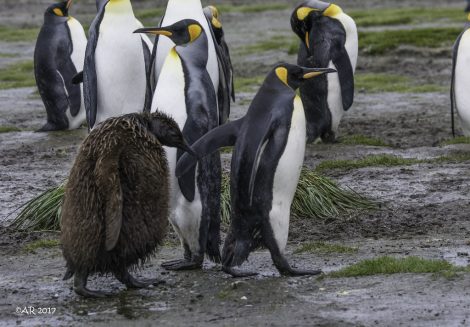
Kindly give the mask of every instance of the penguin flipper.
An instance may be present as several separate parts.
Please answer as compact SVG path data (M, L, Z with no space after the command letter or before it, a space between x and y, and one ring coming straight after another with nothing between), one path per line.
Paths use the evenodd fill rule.
M63 80L64 87L66 88L70 106L70 113L74 118L80 110L81 106L81 90L80 86L73 83L73 78L77 75L77 71L73 62L69 55L62 64L59 71Z
M151 108L152 96L152 86L151 79L153 74L152 73L151 69L152 65L151 60L151 54L149 46L150 46L144 38L145 37L141 36L142 45L143 49L145 65L146 75L146 87L145 102L143 110L143 112L150 112ZM150 42L150 40L147 41Z
M198 156L200 158L204 157L216 151L220 148L226 146L233 146L235 143L240 129L244 122L244 118L239 119L220 126L210 131L198 140L191 146L193 150ZM197 158L185 153L178 160L175 173L178 178L182 176L197 163Z
M121 184L119 176L119 162L118 162L120 151L115 151L112 156L98 158L95 168L96 182L99 191L104 197L105 208L104 212L105 218L105 245L106 251L111 251L116 245L119 238L122 224L122 202L123 204Z
M83 83L83 71L82 71L78 73L72 78L72 83L75 84L79 84Z
M333 63L336 67L339 77L341 87L341 91L343 106L343 110L347 111L352 105L354 100L354 74L350 59L346 49L342 47L339 54L333 59Z

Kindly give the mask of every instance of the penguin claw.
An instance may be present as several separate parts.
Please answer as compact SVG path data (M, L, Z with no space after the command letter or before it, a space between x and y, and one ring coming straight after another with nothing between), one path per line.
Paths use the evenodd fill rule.
M231 275L236 278L247 277L258 275L258 273L257 272L241 271L237 270L232 267L222 267L222 270L227 273Z
M177 259L179 260L174 260L162 263L161 265L164 269L169 270L176 270L174 271L183 270L192 270L201 269L202 267L202 263L200 262L196 262L184 259Z

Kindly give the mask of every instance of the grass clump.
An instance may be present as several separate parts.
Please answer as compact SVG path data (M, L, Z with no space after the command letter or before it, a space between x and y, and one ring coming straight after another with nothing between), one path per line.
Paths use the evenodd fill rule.
M361 145L376 146L385 147L389 147L391 146L383 141L383 140L376 138L366 136L357 134L353 135L351 135L345 136L340 138L339 141L341 144L350 145Z
M457 37L461 32L461 28L456 28L451 27L447 28L423 28L407 30L394 30L367 32L359 32L359 48L364 52L371 55L380 55L397 48L402 45L431 48L443 47L445 46L450 47Z
M0 40L4 42L30 42L36 40L39 33L39 28L20 28L0 25Z
M24 205L22 210L12 223L11 226L14 230L27 231L60 230L60 211L64 194L65 182L54 188L50 189L29 201Z
M466 16L460 8L404 8L388 9L382 8L378 9L374 9L350 11L348 13L355 21L357 25L361 27L376 26L399 25L406 25L424 23L435 22L438 20L444 22L452 22L459 23L466 20Z
M34 66L33 61L22 61L24 62L15 63L8 66L0 70L0 89L5 89L25 87L30 87L35 86L34 70Z
M15 132L21 131L18 127L14 126L0 126L0 133L4 133Z
M335 253L344 254L348 254L355 253L359 250L354 247L350 247L342 245L323 242L310 242L312 243L307 243L298 248L294 252L294 254L306 253L329 254Z
M369 73L367 74L357 74L355 77L355 86L357 89L366 91L370 93L390 92L407 93L415 93L438 92L444 91L442 86L431 84L418 84L413 82L409 77L392 74L382 74Z
M444 260L430 260L412 256L404 258L397 258L386 256L365 260L335 272L329 273L328 277L338 278L347 277L355 277L376 275L385 274L385 275L401 273L444 273L448 274L451 272L464 271L469 269L457 267Z
M253 77L239 77L234 79L234 87L237 92L246 92L255 91L261 85L264 80L265 76L257 76Z
M245 46L238 49L238 55L247 55L254 54L271 51L284 51L289 54L293 54L297 53L298 49L298 41L295 36L276 35L268 39L265 39L257 43Z
M355 160L330 160L322 162L316 167L316 171L320 171L319 172L330 169L340 169L347 170L356 169L373 166L383 166L390 167L394 166L411 165L425 162L422 160L410 158L403 158L396 156L385 154L380 155L373 155L367 156L361 159Z
M23 249L26 252L33 252L38 249L41 248L51 248L59 246L60 242L56 239L41 239L43 240L38 240L33 242L26 245Z
M280 10L285 10L291 8L291 4L281 3L266 3L262 4L242 5L216 5L222 16L225 13L259 13L267 11Z
M470 144L470 136L460 136L447 140L446 140L440 143L441 146L459 144Z

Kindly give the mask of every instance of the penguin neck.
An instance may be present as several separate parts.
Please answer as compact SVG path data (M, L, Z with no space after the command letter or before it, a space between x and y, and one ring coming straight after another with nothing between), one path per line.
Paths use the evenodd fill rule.
M202 32L200 36L196 40L191 43L184 46L176 46L175 49L178 54L186 66L200 69L206 67L208 59L208 41L205 32Z
M132 15L134 15L132 6L130 0L109 0L107 4L106 5L106 13L111 14L125 14L132 13Z
M44 23L47 24L60 24L65 22L70 18L67 16L58 16L48 12L47 11L44 15Z
M293 99L296 95L296 92L291 87L287 85L279 79L274 71L272 71L266 78L260 89L258 93L261 94L267 93L270 94L283 94L291 96Z

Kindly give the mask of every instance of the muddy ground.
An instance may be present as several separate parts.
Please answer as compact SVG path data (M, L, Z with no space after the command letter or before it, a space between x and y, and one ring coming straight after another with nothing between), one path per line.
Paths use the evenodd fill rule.
M25 252L24 245L41 238L56 239L57 233L24 235L12 233L4 227L15 215L15 208L46 189L56 185L66 178L78 146L87 132L83 129L71 132L34 133L45 121L44 107L31 88L0 90L0 125L12 125L22 128L21 132L0 133L0 268L0 326L71 325L113 326L146 325L171 326L374 326L470 326L470 274L461 274L451 279L430 274L403 274L354 278L280 278L266 251L256 251L243 267L261 272L258 277L236 280L221 272L218 266L208 263L201 272L166 272L159 266L162 261L181 257L181 252L171 235L168 245L136 275L148 277L158 275L165 283L151 289L126 291L114 278L93 277L89 287L113 290L117 295L105 300L83 300L71 291L71 282L60 280L65 270L59 247ZM292 220L288 249L290 260L298 267L316 267L328 272L365 259L383 255L400 256L414 255L431 259L444 259L461 266L469 266L470 242L470 162L446 163L441 162L398 167L372 167L350 170L329 170L324 173L342 185L381 202L382 209L374 212L362 212L323 221L296 218ZM369 154L391 154L409 158L427 159L470 151L469 144L440 146L440 142L451 137L448 93L369 93L358 90L354 105L341 124L341 136L360 134L381 139L393 147L334 144L308 145L306 165L310 167L328 159L357 159ZM284 51L271 51L261 54L237 56L237 49L276 34L290 35L288 9L254 14L229 13L223 16L228 41L232 49L236 75L246 77L265 74L271 65L279 60L296 61ZM450 51L399 49L380 57L359 56L358 72L390 72L413 75L418 82L447 85L450 78ZM1 24L13 24L20 27L40 25L44 1L7 1L0 3ZM356 254L291 254L301 243L325 241L359 248ZM34 43L8 43L0 41L1 52L19 53L15 58L0 58L0 68L16 60L31 59ZM337 1L346 9L396 6L395 1ZM87 24L93 11L93 0L77 3L76 16ZM233 110L233 118L244 113L253 93L241 93ZM400 1L399 6L442 6L441 0L423 1ZM155 1L135 2L137 8L150 8ZM39 314L39 308L55 308L54 314ZM35 308L35 314L16 313L30 306ZM463 7L463 1L448 1L446 5ZM224 2L243 5L247 1Z

